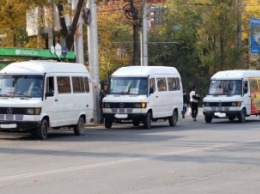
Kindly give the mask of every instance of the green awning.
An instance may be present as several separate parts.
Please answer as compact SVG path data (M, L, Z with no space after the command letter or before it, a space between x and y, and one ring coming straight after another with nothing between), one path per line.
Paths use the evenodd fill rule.
M57 55L53 54L50 50L44 49L40 49L22 48L0 48L0 59L14 58L18 58L35 59L54 59L58 60L59 59ZM66 60L75 60L76 58L75 53L70 51L68 51L66 55L66 56L61 55L60 59Z

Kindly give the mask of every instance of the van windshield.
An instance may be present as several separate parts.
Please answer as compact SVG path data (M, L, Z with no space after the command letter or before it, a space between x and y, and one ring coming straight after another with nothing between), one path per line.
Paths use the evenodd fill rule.
M43 87L43 76L41 75L0 75L0 97L42 97Z
M148 78L146 77L111 77L111 78L108 90L108 94L129 94L142 95L146 95L148 91Z
M211 95L242 95L242 80L211 80L209 88L209 90L208 94Z

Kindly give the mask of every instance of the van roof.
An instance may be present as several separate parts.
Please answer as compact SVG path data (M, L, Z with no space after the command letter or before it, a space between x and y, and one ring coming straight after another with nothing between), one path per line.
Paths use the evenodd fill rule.
M175 67L159 66L128 66L126 67L122 67L115 71L112 75L113 76L130 76L128 77L135 76L140 76L157 75L167 75L178 74L179 76L179 73Z
M211 78L212 79L241 79L245 77L260 77L260 71L256 70L228 70L224 71L220 71L214 74Z
M86 68L83 64L77 63L69 63L65 62L49 61L32 60L30 61L18 62L12 63L7 66L0 71L2 73L27 73L31 74L36 73L40 74L47 73L55 73L59 72L64 73L68 72L71 73L84 73L88 72Z

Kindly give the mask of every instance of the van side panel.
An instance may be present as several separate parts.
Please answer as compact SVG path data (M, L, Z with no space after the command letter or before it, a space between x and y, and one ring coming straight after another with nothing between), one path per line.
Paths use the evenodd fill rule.
M251 97L251 114L260 114L260 77L258 78L249 78L250 95Z

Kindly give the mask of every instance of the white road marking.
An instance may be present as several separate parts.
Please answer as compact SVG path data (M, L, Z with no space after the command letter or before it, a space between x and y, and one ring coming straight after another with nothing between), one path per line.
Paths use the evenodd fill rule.
M119 164L132 162L151 159L153 158L157 158L172 155L179 155L189 153L196 152L213 149L218 148L222 148L229 147L241 144L255 142L259 142L259 140L250 140L248 141L233 143L219 144L196 149L188 149L177 151L165 153L150 155L144 155L140 157L122 159L118 160L114 160L105 162L103 162L92 164L78 166L65 168L50 170L38 172L30 173L15 175L2 177L0 178L0 182L7 181L15 181L13 180L28 178L40 176L47 175L62 173L81 170L92 169L100 167L109 166Z

